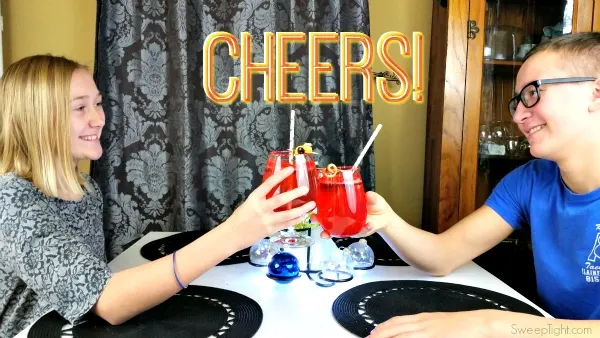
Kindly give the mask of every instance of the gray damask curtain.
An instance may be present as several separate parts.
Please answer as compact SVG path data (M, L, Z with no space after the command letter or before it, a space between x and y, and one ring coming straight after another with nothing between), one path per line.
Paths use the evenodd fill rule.
M253 34L255 61L263 61L263 33L282 31L348 31L369 33L368 0L99 0L95 78L104 98L106 125L102 135L103 157L93 165L92 174L101 186L105 195L104 206L108 257L112 259L132 242L150 231L172 231L209 230L226 219L260 182L269 150L288 148L290 105L266 104L262 98L263 77L254 77L254 100L250 105L238 101L224 107L207 99L203 89L203 43L210 32L227 31L239 38L242 31ZM372 131L372 107L362 101L362 83L354 80L351 104L315 105L296 105L295 144L311 142L320 154L317 159L320 163L353 164ZM218 91L223 91L230 76L240 76L239 60L234 61L223 47L216 51L215 79ZM297 44L289 60L300 63L302 71L290 81L290 90L307 93L308 61L307 45ZM322 59L333 63L336 73L322 82L329 91L339 92L339 48L328 43L321 49ZM373 152L371 148L361 167L365 189L374 190ZM359 60L361 51L357 48L353 60Z

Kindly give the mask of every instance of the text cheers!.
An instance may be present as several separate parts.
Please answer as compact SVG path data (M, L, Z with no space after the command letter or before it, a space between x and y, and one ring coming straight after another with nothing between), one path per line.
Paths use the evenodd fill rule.
M252 101L252 74L263 74L265 78L265 102L270 103L278 102L291 104L314 103L333 103L341 101L347 103L351 101L351 75L360 74L363 78L363 100L372 104L374 93L371 66L373 62L374 50L373 43L367 34L353 32L308 32L309 63L308 68L309 76L308 99L305 93L288 92L287 75L300 72L300 64L287 61L287 48L290 43L305 43L307 34L303 32L264 32L265 62L252 62L252 34L245 32L241 33L241 49L235 36L226 32L214 32L208 36L204 42L203 57L203 68L204 90L209 99L220 104L230 104L235 100L241 90L241 101L248 103ZM387 103L402 103L410 96L411 84L413 91L413 101L423 102L423 35L419 32L413 32L414 56L407 36L398 32L386 32L377 40L376 53L384 65L397 75L400 81L400 88L395 92L389 92L386 78L376 77L377 94ZM227 43L231 57L237 59L241 57L241 78L230 77L227 90L223 93L217 92L214 85L214 50L219 43ZM340 94L320 91L320 75L333 72L333 67L331 63L320 61L319 46L324 43L340 43ZM408 75L389 55L388 48L394 41L399 44L401 57L413 57L413 82ZM363 59L354 63L351 59L351 47L358 42L364 49Z

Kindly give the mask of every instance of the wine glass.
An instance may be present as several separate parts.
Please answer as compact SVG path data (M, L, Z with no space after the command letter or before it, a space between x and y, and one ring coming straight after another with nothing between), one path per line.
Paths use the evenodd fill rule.
M318 170L317 185L317 192L316 206L317 210L316 217L321 227L333 237L351 237L359 234L366 224L367 211L366 208L366 195L360 173L360 169L347 166L338 167L331 165L326 168Z
M301 186L306 186L310 189L307 194L296 199L274 210L277 211L283 211L298 207L316 199L316 192L317 188L316 177L316 167L312 153L295 153L291 150L287 151L270 151L263 176L263 182L278 171L290 166L294 166L295 170L294 174L289 176L267 194L267 198L289 191ZM270 239L283 247L306 247L311 245L315 242L312 237L301 234L295 231L294 226L288 228L286 232L278 232L280 233Z

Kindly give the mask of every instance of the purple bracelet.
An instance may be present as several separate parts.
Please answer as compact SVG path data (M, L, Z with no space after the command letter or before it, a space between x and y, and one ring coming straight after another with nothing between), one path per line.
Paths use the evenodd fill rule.
M182 289L188 288L186 287L188 286L184 286L179 279L176 271L175 258L176 251L174 251L172 255L172 262L174 275L177 282Z

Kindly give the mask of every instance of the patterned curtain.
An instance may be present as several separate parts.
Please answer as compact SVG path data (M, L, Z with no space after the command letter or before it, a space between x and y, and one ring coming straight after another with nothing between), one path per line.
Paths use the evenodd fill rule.
M253 78L253 101L249 104L237 101L229 105L215 104L206 97L203 87L203 42L210 33L220 31L230 32L239 39L241 31L253 34L254 62L263 61L263 32L351 31L369 34L368 0L99 0L96 71L95 78L104 98L106 125L102 135L103 157L93 164L92 175L102 187L104 193L105 227L108 253L110 260L149 231L174 231L209 230L225 220L261 182L268 151L288 148L290 105L268 104L263 101L263 77L259 76ZM352 92L353 102L322 105L295 105L295 144L313 143L319 164L331 163L351 165L357 158L372 132L372 107L362 101L362 82L355 76ZM223 92L231 76L240 76L240 61L229 57L226 44L215 50L215 81L218 92ZM301 64L301 72L291 78L289 91L308 93L308 45L295 44L288 60ZM334 44L325 44L321 50L322 60L331 62L336 70L322 82L326 91L339 92L339 48ZM373 149L364 158L361 168L365 189L374 190ZM362 48L355 48L352 60L362 59Z

